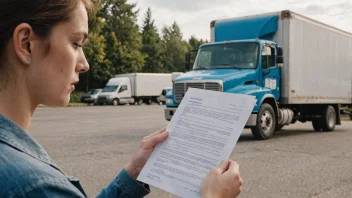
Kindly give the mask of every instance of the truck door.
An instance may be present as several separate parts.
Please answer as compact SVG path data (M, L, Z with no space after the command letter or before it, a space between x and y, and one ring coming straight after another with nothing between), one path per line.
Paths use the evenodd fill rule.
M120 101L124 101L130 99L131 96L129 87L126 85L121 85L118 95L119 95Z
M262 53L262 61L263 81L263 87L270 89L276 100L280 99L280 68L277 66L276 61L275 54L276 51L274 47L267 46L263 46Z

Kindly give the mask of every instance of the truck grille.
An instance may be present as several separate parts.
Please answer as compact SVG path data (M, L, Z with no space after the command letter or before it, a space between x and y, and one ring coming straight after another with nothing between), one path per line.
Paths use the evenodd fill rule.
M189 88L195 88L208 90L217 91L222 91L222 87L220 83L218 82L186 82L182 83L175 83L174 88L174 93L175 101L176 103L180 103L188 89Z

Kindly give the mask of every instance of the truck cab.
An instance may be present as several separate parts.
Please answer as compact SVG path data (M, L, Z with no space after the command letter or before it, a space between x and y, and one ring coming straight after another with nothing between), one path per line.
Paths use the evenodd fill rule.
M202 45L199 49L195 62L192 69L188 68L191 71L177 78L174 83L174 91L167 94L167 107L165 110L165 119L170 121L176 110L178 105L181 101L189 87L217 91L241 94L255 95L258 100L251 116L247 123L247 127L255 127L259 110L262 102L266 99L275 105L280 98L280 66L282 63L282 50L280 46L274 42L265 40L255 39L245 39L247 40L218 42ZM271 130L270 127L275 127L275 124L266 124L266 130ZM267 122L272 122L275 120L268 117L262 118ZM190 55L187 55L187 61ZM185 66L190 68L190 65Z
M115 106L119 104L128 103L131 98L131 86L130 79L126 77L122 77L124 78L114 78L110 79L104 88L99 94L97 100L97 104L101 105L106 104L115 105Z

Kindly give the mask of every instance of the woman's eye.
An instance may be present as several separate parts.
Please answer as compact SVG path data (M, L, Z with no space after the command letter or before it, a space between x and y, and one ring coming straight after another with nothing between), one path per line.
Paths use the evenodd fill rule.
M82 47L81 48L84 46L80 45L82 44L74 43L75 47L75 49L78 49L78 47Z

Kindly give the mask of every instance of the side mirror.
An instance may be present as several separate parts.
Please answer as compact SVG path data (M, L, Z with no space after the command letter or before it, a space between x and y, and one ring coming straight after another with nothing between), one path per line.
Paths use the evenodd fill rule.
M283 52L282 47L277 47L277 61L276 59L277 64L283 64L284 63L283 56Z
M284 63L283 56L277 56L277 61L276 59L277 64L283 64Z
M191 55L189 51L185 56L185 67L187 71L190 71L191 65L190 63Z
M277 56L283 56L283 52L282 47L277 47Z

